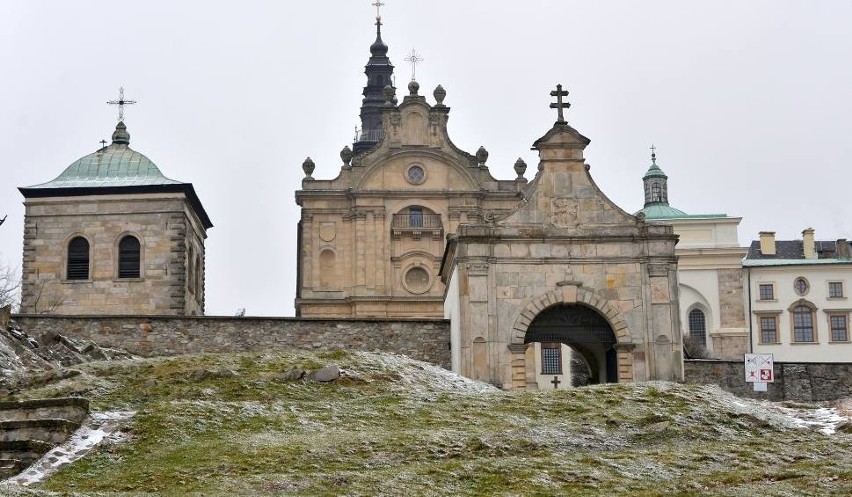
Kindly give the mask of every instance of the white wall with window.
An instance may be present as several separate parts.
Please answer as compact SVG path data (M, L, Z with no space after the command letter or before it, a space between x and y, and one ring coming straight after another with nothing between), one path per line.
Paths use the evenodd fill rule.
M852 343L849 331L852 302L849 297L849 286L852 282L852 262L834 259L814 259L794 261L762 261L756 265L744 264L749 286L751 339L753 351L757 353L772 353L776 362L852 362Z
M536 360L536 382L540 390L547 390L571 388L571 348L565 344L559 343L543 343L533 342L534 353Z

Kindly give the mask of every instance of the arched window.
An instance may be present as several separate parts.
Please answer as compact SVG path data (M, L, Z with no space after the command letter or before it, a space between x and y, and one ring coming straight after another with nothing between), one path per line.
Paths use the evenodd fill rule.
M660 184L657 182L651 183L651 202L662 202L662 192Z
M815 342L815 335L813 314L813 310L809 307L805 305L798 305L792 310L793 318L793 326L794 342Z
M706 321L704 312L701 309L695 308L689 312L688 317L689 334L691 338L702 344L706 344Z
M83 237L78 236L69 241L67 257L67 280L85 280L89 279L90 265L89 242Z
M119 243L118 274L118 278L140 278L140 265L141 261L140 246L140 242L136 237L128 235L122 238Z

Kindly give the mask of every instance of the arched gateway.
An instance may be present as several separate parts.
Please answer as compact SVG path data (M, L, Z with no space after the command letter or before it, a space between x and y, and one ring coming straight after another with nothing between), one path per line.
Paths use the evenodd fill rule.
M560 117L551 129L532 145L539 153L538 174L527 184L519 180L517 190L520 201L513 211L484 215L475 222L462 223L449 235L440 273L445 286L444 314L451 322L452 368L464 375L488 381L508 389L563 388L567 385L563 364L554 358L554 348L567 344L591 366L593 378L600 382L611 381L680 380L683 376L677 285L677 260L674 253L677 237L669 225L651 224L622 210L603 194L592 179L582 154L589 141ZM553 366L564 376L544 379ZM531 345L547 339L549 346ZM552 95L565 95L559 87ZM557 99L556 108L566 105Z
M586 365L590 383L614 383L618 381L618 370L616 348L616 336L607 320L590 307L578 304L571 305L559 304L546 309L535 318L528 328L524 342L528 344L537 342L543 344L563 344L569 346L582 360ZM566 378L566 382L572 381Z

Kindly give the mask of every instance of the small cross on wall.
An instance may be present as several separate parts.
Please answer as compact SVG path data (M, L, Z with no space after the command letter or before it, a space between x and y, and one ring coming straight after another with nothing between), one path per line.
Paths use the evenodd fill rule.
M554 376L553 380L550 383L554 385L554 389L558 389L558 385L561 383L563 383L559 380L558 376Z
M556 90L550 92L550 95L557 97L557 103L550 103L550 108L556 108L558 111L558 115L557 124L565 124L566 122L564 118L563 109L566 109L570 107L570 105L567 101L563 102L562 96L563 97L568 95L568 91L562 91L562 84L557 84Z

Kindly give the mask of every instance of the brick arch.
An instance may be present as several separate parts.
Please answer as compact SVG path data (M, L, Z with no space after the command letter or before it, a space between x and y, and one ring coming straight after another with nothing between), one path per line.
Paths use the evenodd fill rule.
M565 285L549 291L532 299L521 312L516 320L512 330L511 344L524 344L526 334L535 317L547 308L560 304L578 304L593 308L607 320L614 333L618 344L632 343L627 324L620 312L606 300L595 295L593 291L578 285Z

